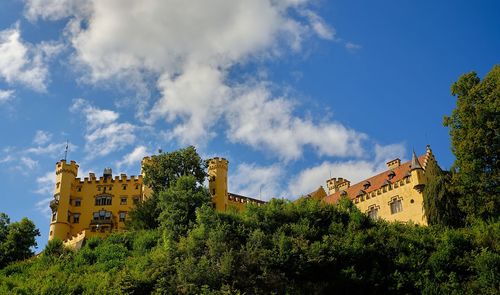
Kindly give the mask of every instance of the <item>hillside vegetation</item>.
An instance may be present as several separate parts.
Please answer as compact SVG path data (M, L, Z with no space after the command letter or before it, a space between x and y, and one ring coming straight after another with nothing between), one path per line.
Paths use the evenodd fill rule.
M258 207L251 206L243 213L218 213L206 206L200 208L189 230L176 239L169 229L139 230L114 234L106 239L90 239L80 251L74 252L63 249L60 241L52 241L40 257L12 264L0 271L0 292L4 294L270 294L315 294L352 293L417 294L498 294L500 281L500 223L486 224L480 223L466 229L452 229L399 224L371 220L347 200L336 206L309 200L294 203L274 200L269 205Z
M89 238L82 249L76 252L64 248L60 240L51 240L40 256L32 257L30 247L35 246L35 236L39 234L33 223L26 219L12 224L6 215L0 215L0 294L332 294L336 293L393 294L500 294L500 195L498 190L500 178L500 125L498 119L500 111L500 65L496 67L481 81L474 72L462 76L452 87L452 94L457 97L457 107L443 123L449 128L456 160L449 172L437 166L428 167L431 177L424 191L424 207L430 226L426 227L371 219L346 198L334 205L304 198L295 202L276 200L262 206L249 205L244 212L216 212L212 209L210 196L204 185L206 165L192 147L155 156L144 168L146 175L144 183L153 189L152 196L131 211L127 231L113 234L105 239Z

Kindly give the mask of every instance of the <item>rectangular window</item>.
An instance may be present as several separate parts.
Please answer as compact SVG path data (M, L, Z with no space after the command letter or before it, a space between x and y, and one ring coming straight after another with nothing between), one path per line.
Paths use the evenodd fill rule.
M81 205L81 199L75 199L74 206L76 207L80 207Z
M80 214L78 213L74 213L73 216L73 223L79 223Z
M59 189L60 185L60 182L57 182L56 185L56 189Z
M94 212L93 215L93 220L99 220L99 212Z
M368 212L368 215L371 219L376 220L378 217L378 208L376 207L371 207Z
M390 203L391 213L392 214L394 214L402 211L402 200L400 199L395 199Z
M126 205L127 203L127 197L121 197L120 200L120 204L122 205Z
M126 217L126 212L120 212L119 215L119 220L120 222L124 222Z
M136 205L138 204L140 199L138 198L140 197L134 197L133 200L133 204Z

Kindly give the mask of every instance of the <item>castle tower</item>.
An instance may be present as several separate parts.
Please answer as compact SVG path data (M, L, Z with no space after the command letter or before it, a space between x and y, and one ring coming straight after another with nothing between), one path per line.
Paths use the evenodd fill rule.
M216 157L209 160L208 163L208 168L209 190L213 200L214 206L217 211L225 211L228 203L227 182L228 166L229 162L224 158L220 158Z
M141 162L141 174L143 179L145 178L146 174L144 167L152 163L152 159L149 157L144 157ZM142 185L142 192L143 192L141 197L143 201L144 200L152 195L152 189L149 187L143 184Z
M424 172L424 170L421 165L415 153L415 151L413 151L412 159L411 164L411 175L412 181L414 184L414 189L418 191L420 193L422 192L425 186L426 182L426 178Z
M78 166L75 161L72 161L68 164L65 159L56 163L56 184L54 192L54 199L49 203L52 210L51 224L50 225L49 240L57 238L64 240L70 237L70 216L71 212L69 211L70 201L70 197L73 189L72 185L78 173Z

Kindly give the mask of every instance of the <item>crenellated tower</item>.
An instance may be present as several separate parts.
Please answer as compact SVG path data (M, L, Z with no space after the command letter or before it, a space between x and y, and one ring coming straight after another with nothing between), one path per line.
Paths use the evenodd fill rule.
M414 185L414 187L412 187L420 193L422 193L426 183L426 178L424 170L417 157L415 151L413 151L410 169L411 174L412 182Z
M78 166L74 160L68 163L64 159L56 163L56 183L54 193L54 198L50 203L50 207L52 212L49 236L49 240L57 238L64 240L70 237L70 221L71 213L69 209L70 205L70 200L73 188L73 183L78 173Z
M208 168L209 190L216 210L222 212L227 209L228 201L228 194L227 190L228 186L227 178L228 170L228 166L229 162L224 158L215 157L215 158L208 160Z

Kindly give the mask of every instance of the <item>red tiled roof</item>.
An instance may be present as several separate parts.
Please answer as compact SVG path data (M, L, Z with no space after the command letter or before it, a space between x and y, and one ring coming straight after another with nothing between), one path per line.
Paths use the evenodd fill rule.
M410 171L411 161L404 162L400 166L393 169L389 169L385 171L355 184L346 189L347 195L351 200L356 198L358 194L361 190L368 194L382 187L385 181L388 180L388 175L392 170L395 174L394 177L389 181L392 183L402 180L405 176ZM341 191L337 191L337 192L324 198L324 201L328 203L336 203L341 197ZM423 167L426 162L427 153L418 157L420 163ZM366 189L364 189L364 184L366 181L370 182L370 186Z

